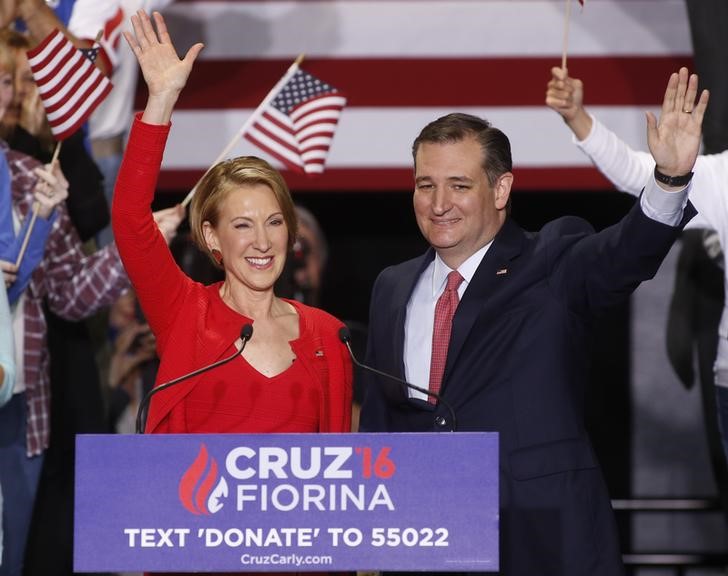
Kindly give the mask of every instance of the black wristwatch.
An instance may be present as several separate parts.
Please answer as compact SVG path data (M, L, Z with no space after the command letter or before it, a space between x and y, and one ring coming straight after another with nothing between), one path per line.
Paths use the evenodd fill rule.
M671 177L664 174L659 171L656 165L654 172L654 176L657 181L662 183L670 187L683 187L687 185L691 180L693 176L693 171L689 172L683 175Z

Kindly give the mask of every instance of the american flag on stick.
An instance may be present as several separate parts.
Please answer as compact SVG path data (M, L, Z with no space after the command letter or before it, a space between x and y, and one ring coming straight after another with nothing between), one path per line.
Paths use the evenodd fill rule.
M39 45L28 52L29 63L43 103L52 133L57 140L63 140L78 130L81 126L112 89L112 82L92 63L99 51L93 47L85 53L75 47L65 35L58 30L54 30Z
M323 173L324 166L346 99L337 89L301 69L295 63L282 80L280 87L256 110L242 133L245 138L282 162L292 170L310 175Z
M288 69L214 161L212 166L226 158L241 136L282 162L292 170L308 175L323 173L325 161L342 111L347 99L334 87L300 69L300 62L304 59L301 54ZM190 203L199 184L200 179L181 203L184 208Z
M562 69L566 70L567 66L567 54L568 46L569 26L571 15L571 0L566 0L566 7L564 21L563 46L562 55ZM579 3L583 8L586 0L578 0Z

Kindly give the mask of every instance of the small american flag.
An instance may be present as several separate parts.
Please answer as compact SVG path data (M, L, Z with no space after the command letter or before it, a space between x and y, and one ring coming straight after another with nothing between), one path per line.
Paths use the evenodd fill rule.
M243 135L248 140L281 161L292 170L308 174L321 174L324 170L324 164L342 111L346 103L346 98L335 88L301 69L297 69L293 75L273 98Z
M29 63L43 103L52 133L57 140L63 140L78 130L81 126L112 89L111 81L92 63L98 53L98 47L92 47L85 52L76 48L59 30L54 30L36 47L28 52Z

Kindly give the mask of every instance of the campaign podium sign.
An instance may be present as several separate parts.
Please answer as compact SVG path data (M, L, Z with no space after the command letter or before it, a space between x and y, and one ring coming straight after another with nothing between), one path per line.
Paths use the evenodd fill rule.
M81 435L77 437L74 544L74 571L79 572L149 571L154 572L251 572L387 570L426 571L498 571L498 438L496 433L463 433L341 434Z

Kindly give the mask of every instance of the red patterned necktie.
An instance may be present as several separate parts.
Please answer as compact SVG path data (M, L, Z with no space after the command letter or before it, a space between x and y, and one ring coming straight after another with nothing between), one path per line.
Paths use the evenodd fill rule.
M442 379L446 362L451 330L452 321L459 302L458 288L464 278L456 271L448 273L447 283L444 291L436 303L434 321L429 386L429 390L435 394L439 394ZM430 395L427 400L431 403L436 403L436 399Z

